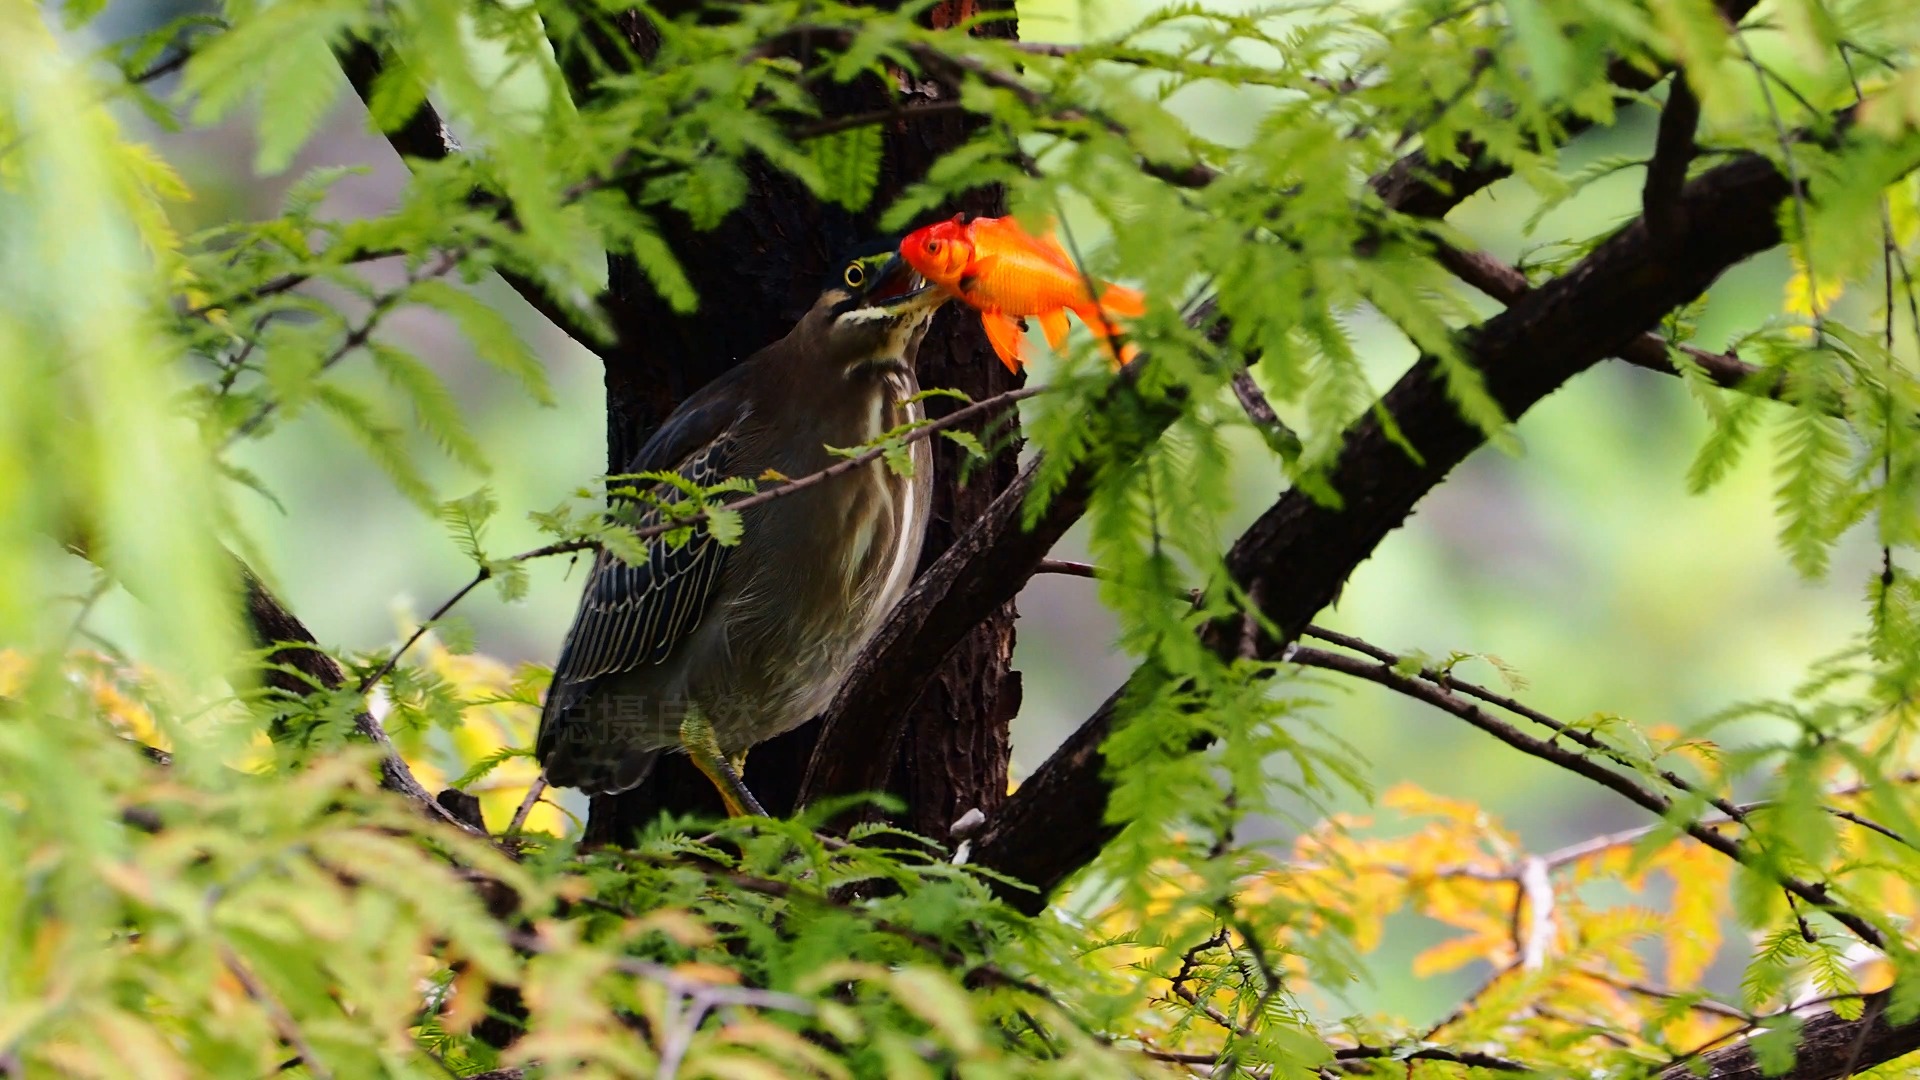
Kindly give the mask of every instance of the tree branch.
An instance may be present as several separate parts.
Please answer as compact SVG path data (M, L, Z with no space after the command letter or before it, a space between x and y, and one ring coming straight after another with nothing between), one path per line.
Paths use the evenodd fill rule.
M1564 739L1599 754L1620 765L1632 769L1638 768L1621 750L1591 732L1565 724L1519 701L1469 682L1453 679L1448 674L1423 667L1417 673L1419 678L1448 692L1491 704L1550 730L1556 740ZM1358 638L1310 625L1302 633L1360 653L1389 669L1400 672L1404 658ZM1726 799L1702 792L1697 786L1670 770L1662 768L1653 774L1676 791L1701 797L1730 821L1746 824L1745 810ZM1890 835L1890 831L1876 826L1869 826Z
M1684 71L1676 71L1671 80L1668 99L1660 115L1654 153L1647 167L1643 193L1643 215L1649 230L1656 242L1666 242L1679 234L1685 223L1679 219L1682 209L1680 197L1688 169L1696 151L1694 138L1700 116L1700 105L1690 87Z
M1616 355L1667 313L1701 294L1727 268L1781 241L1775 208L1792 193L1788 180L1767 160L1750 154L1701 176L1683 188L1684 226L1673 248L1656 251L1643 223L1634 223L1603 243L1569 272L1524 296L1512 307L1463 337L1462 352L1510 419L1607 355ZM1263 599L1263 613L1279 631L1278 639L1262 635L1259 653L1275 658L1424 496L1485 439L1485 434L1458 414L1436 358L1424 356L1379 403L1349 427L1328 481L1344 500L1339 508L1320 505L1299 489L1287 493L1235 543L1226 561L1238 587ZM1121 691L1116 691L1017 792L974 845L974 861L1039 887L1043 895L1092 858L1117 828L1105 820L1108 788L1100 747L1112 728ZM1207 636L1217 651L1227 648L1240 621L1209 628ZM1045 901L1014 893L1009 902L1032 908ZM1421 457L1413 462L1391 432L1396 431Z
M1426 703L1459 718L1530 756L1540 758L1616 792L1644 809L1664 817L1675 809L1673 800L1645 786L1636 777L1614 770L1581 752L1553 741L1536 738L1484 712L1477 706L1435 683L1402 675L1386 663L1303 647L1292 650L1289 657L1293 663L1334 671L1371 681ZM1772 873L1777 883L1791 894L1823 910L1871 946L1882 947L1886 940L1878 929L1854 913L1836 905L1824 883L1805 881L1783 873ZM1768 873L1745 845L1696 820L1680 825L1685 834L1713 850L1762 873Z
M1082 461L1032 525L1025 524L1026 507L1044 463L1037 458L990 504L982 518L919 577L862 654L827 712L800 791L799 804L883 788L910 709L946 656L978 622L1014 598L1061 537L1084 513L1093 488L1096 465ZM1148 409L1132 388L1144 357L1123 370L1099 407L1104 414L1128 407L1141 416L1130 436L1149 443L1175 418L1173 408Z
M886 747L898 744L898 724L927 686L939 664L974 624L1017 596L1051 548L1083 514L1092 489L1093 467L1077 468L1032 527L1022 527L1025 505L1042 463L1036 459L989 508L976 525L921 576L864 652L829 710L800 795L801 804L832 795L874 790L885 784ZM1390 210L1421 217L1442 217L1467 197L1512 172L1504 163L1484 159L1482 147L1467 154L1472 165L1430 169L1423 154L1410 155L1370 181L1369 186ZM983 78L1033 104L1041 102L1035 91L1006 75L981 71L975 64L956 69ZM1618 63L1609 74L1623 88L1641 90L1656 84L1658 77ZM1227 327L1209 302L1188 323L1207 327L1214 342L1225 341ZM1196 165L1167 181L1182 186L1205 186L1218 174ZM1736 21L1752 7L1754 0L1720 0L1724 16ZM1149 416L1142 438L1156 438L1173 416ZM917 57L924 62L953 62L931 51ZM1653 339L1665 367L1665 344ZM1635 354L1652 361L1644 345Z
M1489 148L1479 140L1462 135L1438 163L1423 148L1405 156L1370 181L1370 188L1387 204L1415 217L1444 217L1454 206L1512 173L1511 165L1489 157ZM1608 80L1624 92L1639 93L1652 88L1667 74L1661 70L1650 71L1619 59L1609 65ZM1757 4L1757 0L1715 0L1715 7L1727 24L1738 24ZM1561 117L1558 126L1562 142L1593 128L1595 122L1584 117Z
M1874 995L1858 1020L1845 1020L1828 1010L1807 1018L1799 1036L1794 1067L1783 1075L1770 1078L1744 1040L1697 1057L1671 1063L1658 1074L1657 1080L1694 1080L1703 1075L1711 1080L1839 1080L1920 1050L1920 1019L1898 1024L1889 1022L1886 1009L1873 1007L1883 996Z
M1729 353L1712 353L1691 345L1670 343L1652 331L1634 338L1617 352L1618 358L1640 367L1672 376L1680 373L1669 356L1669 348L1682 352L1717 385L1728 389L1758 394L1778 400L1784 395L1784 379ZM1441 242L1436 245L1436 260L1457 278L1503 304L1511 306L1533 290L1522 271L1482 251L1461 249Z
M313 634L271 594L251 568L234 558L244 589L247 621L259 646L273 649L263 681L271 688L294 697L306 696L319 688L336 691L346 683L345 673L337 661L318 646ZM469 832L478 831L442 806L417 780L385 731L369 712L362 710L354 716L355 729L381 749L381 786L413 801L428 815Z
M403 160L411 158L438 161L462 152L462 148L423 92L418 95L420 104L402 124L383 135ZM542 284L518 272L495 266L495 270L532 308L563 332L596 354L600 352L595 336L552 299ZM363 104L370 104L378 81L389 71L376 46L364 40L352 39L334 49L337 61Z

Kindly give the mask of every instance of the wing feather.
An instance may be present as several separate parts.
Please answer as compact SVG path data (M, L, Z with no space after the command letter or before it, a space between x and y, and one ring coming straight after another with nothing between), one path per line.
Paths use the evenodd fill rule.
M575 620L555 668L555 685L575 684L666 660L676 646L696 629L710 605L730 550L699 530L689 541L675 548L660 537L646 541L646 559L630 565L604 550L597 555ZM709 486L729 476L749 410L725 399L717 402L689 401L636 456L631 473L670 468L697 485ZM650 493L671 503L681 496L671 485L657 485ZM662 520L655 507L640 516L636 525L643 528Z

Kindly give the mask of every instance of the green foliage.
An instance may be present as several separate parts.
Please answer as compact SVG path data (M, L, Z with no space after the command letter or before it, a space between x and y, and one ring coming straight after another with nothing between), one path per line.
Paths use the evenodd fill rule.
M812 154L825 183L826 197L850 210L860 211L871 199L879 179L883 150L880 127L864 125L813 139L810 143Z
M1412 1076L1457 1067L1427 1052L1483 1044L1550 1073L1631 1076L1741 1034L1770 1076L1791 1070L1809 996L1847 1019L1887 984L1894 1017L1920 1010L1907 932L1920 879L1910 768L1920 657L1920 387L1911 358L1920 327L1908 265L1920 241L1913 23L1894 2L1772 4L1781 31L1731 27L1709 0L1303 3L1233 14L1177 5L1059 56L869 8L794 0L655 19L658 49L634 64L612 15L592 5L233 0L220 18L175 21L92 64L26 5L0 13L0 582L0 1056L24 1075L440 1076L519 1066L547 1075L1136 1077L1203 1062L1221 1075L1316 1076L1338 1047ZM472 284L501 272L591 344L610 341L604 255L622 253L675 311L701 305L664 222L711 230L774 181L893 228L989 183L1031 224L1053 217L1090 276L1139 284L1150 309L1126 330L1147 359L1120 385L1102 343L1076 338L1023 429L1042 458L1027 515L1088 477L1086 532L1118 647L1137 663L1104 746L1116 837L1047 915L1021 916L1005 900L1024 889L935 842L873 824L827 840L828 807L796 822L661 823L629 849L578 850L525 768L542 675L488 669L462 616L442 613L399 648L349 658L343 684L271 646L241 647L231 548L253 553L232 494L267 487L242 461L249 445L317 412L449 534L452 552L512 601L530 588L525 556L487 548L490 524L523 513L559 547L645 561L637 519L668 543L741 541L740 502L804 477L614 476L553 511L528 513L480 486L489 457L447 380L392 334L395 315L437 311L527 407L554 404L545 363ZM1472 351L1483 313L1443 256L1470 241L1364 187L1417 146L1431 165L1496 164L1538 202L1523 231L1646 160L1645 146L1562 168L1557 149L1575 129L1616 120L1613 62L1682 76L1702 101L1701 163L1752 151L1804 184L1780 211L1794 273L1779 319L1735 343L1756 374L1725 389L1686 351L1694 309L1660 327L1708 425L1687 483L1706 494L1760 444L1771 452L1781 547L1802 576L1832 574L1865 522L1880 547L1860 648L1815 664L1797 695L1739 705L1682 734L1602 711L1553 728L1549 745L1652 792L1660 819L1641 835L1536 857L1479 811L1394 787L1378 797L1410 837L1331 813L1342 798L1375 799L1376 779L1351 746L1316 722L1333 677L1227 646L1281 633L1226 564L1237 509L1229 473L1249 422L1228 384L1245 362L1288 426L1258 425L1272 474L1330 510L1367 500L1332 480L1351 425L1366 416L1421 467L1431 430L1397 426L1355 328L1383 323L1488 442L1518 450ZM389 209L344 218L327 208L341 168L296 177L278 215L185 227L191 184L119 126L123 98L159 123L207 128L250 110L258 172L286 170L345 98L337 53L357 42L382 61L366 106L375 129L401 134L437 106L462 145L409 142L412 175ZM1456 932L1415 961L1419 975L1489 963L1486 989L1436 1029L1381 1015L1331 1019L1390 920L1407 913ZM417 766L451 745L455 788L514 787L523 820L495 844L379 792L360 736L377 724ZM933 119L885 112L844 122L828 105L871 83L957 82L934 114L964 113L969 138L884 206L888 131ZM87 618L55 603L64 545L83 549L138 601L144 650L94 652ZM1366 660L1442 699L1463 688L1461 653ZM1751 937L1737 1004L1696 988L1734 926ZM1599 248L1613 230L1536 236L1535 285ZM923 421L834 452L909 473ZM975 466L1010 447L1008 428L937 431ZM1207 93L1232 103L1232 132L1191 126L1171 103ZM141 74L187 49L176 91ZM1597 879L1639 898L1612 908L1586 894ZM1724 747L1705 736L1737 722L1761 733ZM1885 939L1868 964L1848 950L1863 936ZM1647 991L1653 944L1670 987ZM1792 70L1762 47L1784 33ZM1660 873L1666 909L1638 895ZM61 10L84 30L100 5Z
M511 323L502 314L470 294L437 280L430 279L416 282L409 291L412 300L439 308L454 318L471 341L479 358L518 378L533 399L544 405L553 405L553 395L539 361L525 347Z

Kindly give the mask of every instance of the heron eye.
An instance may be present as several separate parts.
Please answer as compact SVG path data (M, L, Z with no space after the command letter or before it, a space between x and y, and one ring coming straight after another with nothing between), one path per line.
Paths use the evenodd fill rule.
M843 279L849 287L858 288L864 283L866 275L864 268L858 263L853 263L848 265L844 272Z

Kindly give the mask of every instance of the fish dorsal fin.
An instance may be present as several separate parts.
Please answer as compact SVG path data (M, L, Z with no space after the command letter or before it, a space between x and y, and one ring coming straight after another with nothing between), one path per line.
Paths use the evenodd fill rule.
M1051 225L1039 236L1035 237L1020 226L1016 219L1009 216L992 221L990 230L1008 243L1021 245L1046 259L1055 261L1064 268L1077 274L1078 270L1071 257L1063 247ZM974 226L978 228L988 223L983 220Z
M1057 257L1070 266L1074 265L1072 258L1061 243L1055 231L1050 229L1041 237L1042 241Z

